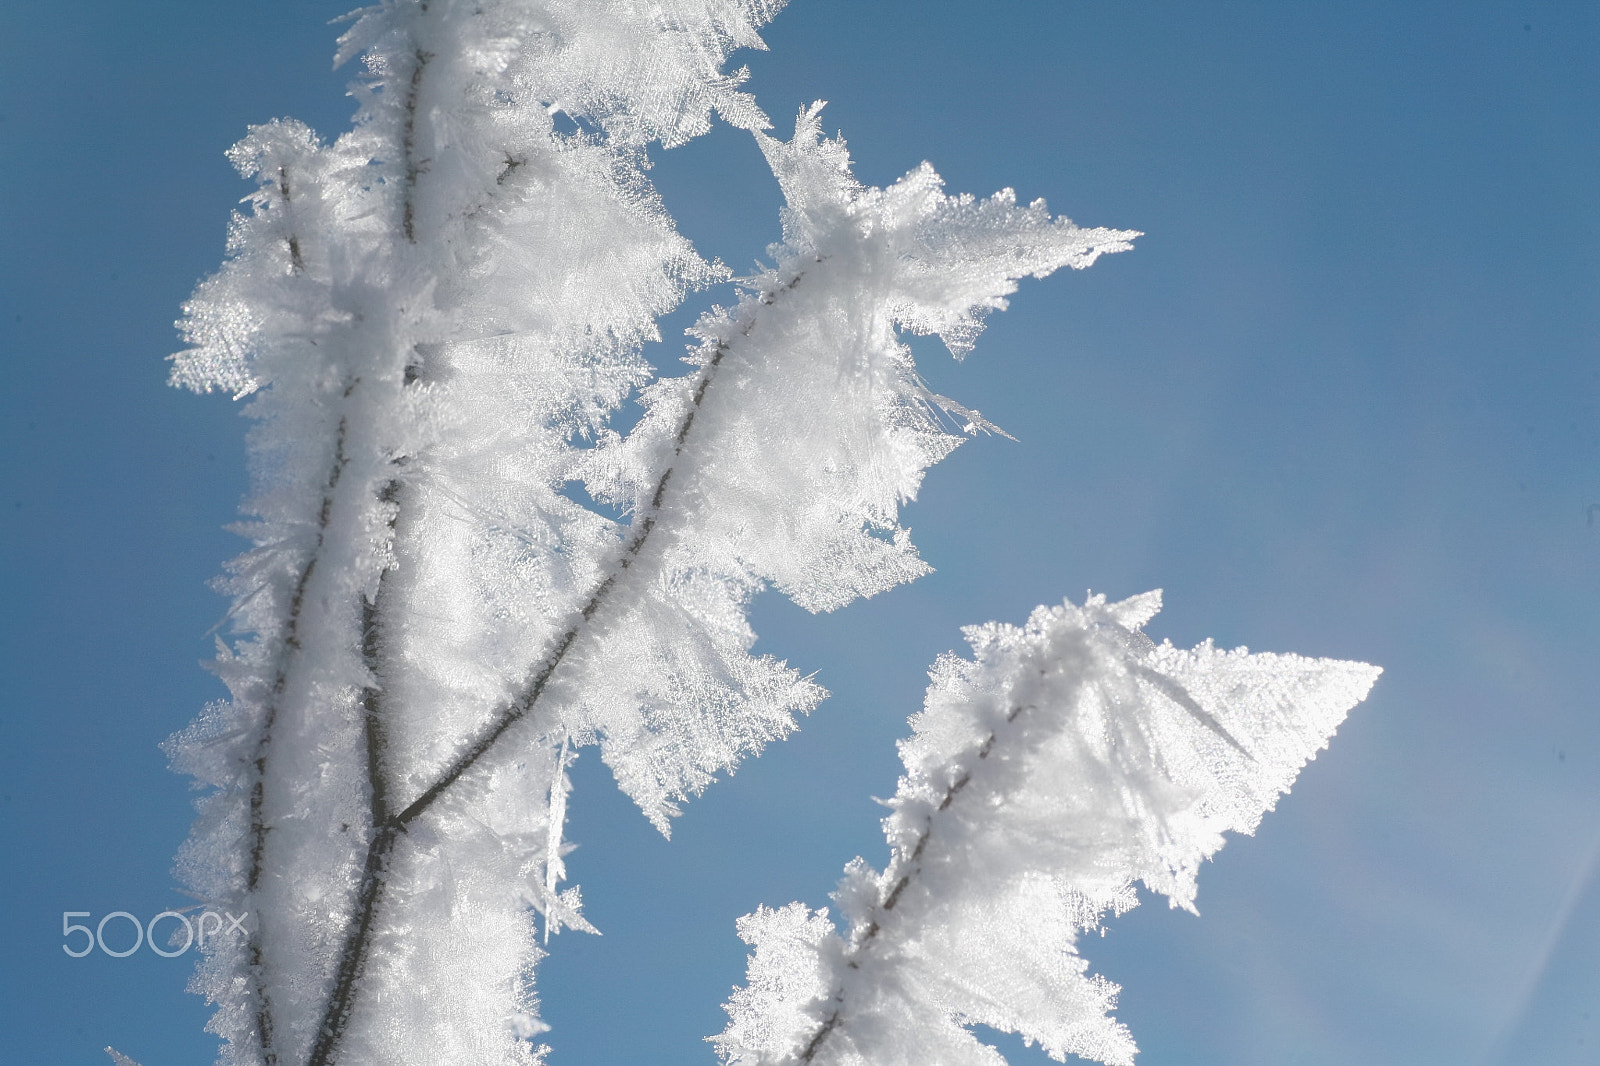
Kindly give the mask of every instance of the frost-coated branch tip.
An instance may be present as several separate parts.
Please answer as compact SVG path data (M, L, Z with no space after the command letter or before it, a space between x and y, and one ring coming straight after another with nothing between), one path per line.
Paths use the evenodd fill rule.
M884 823L892 858L882 874L856 859L833 895L848 929L842 936L826 913L795 904L742 918L738 933L753 946L748 984L729 1000L730 1025L714 1042L725 1063L741 1066L894 1066L924 1063L992 1063L996 1054L965 1027L976 1022L1038 1042L1058 1061L1070 1053L1116 1066L1131 1064L1136 1049L1128 1030L1110 1016L1118 987L1088 971L1076 948L1078 935L1136 904L1137 882L1192 911L1197 867L1222 845L1225 830L1249 833L1380 673L1367 664L1215 649L1209 642L1187 652L1148 640L1141 628L1161 607L1158 591L1115 603L1098 596L1037 609L1023 627L991 623L966 630L974 660L946 656L935 665L925 707L900 747L906 770Z

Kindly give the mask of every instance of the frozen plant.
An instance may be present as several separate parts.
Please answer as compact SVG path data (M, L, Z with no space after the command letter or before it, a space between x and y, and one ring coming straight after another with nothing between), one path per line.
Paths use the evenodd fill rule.
M361 13L342 45L367 61L356 128L329 146L291 121L259 126L232 154L259 183L251 215L235 221L229 261L188 306L178 383L254 395L252 549L230 568L240 640L220 650L218 668L234 695L172 744L176 762L215 787L181 863L192 888L257 916L247 943L219 947L197 978L236 1061L328 1062L404 1056L526 1060L538 1026L528 978L537 955L530 906L552 927L583 924L576 894L560 890L566 764L577 746L596 742L623 785L658 825L717 772L789 727L822 693L781 662L751 655L744 604L766 582L818 610L911 578L923 568L895 518L925 468L957 443L933 415L942 407L976 430L982 420L922 389L895 327L941 333L959 351L1020 276L1089 262L1130 235L1077 229L1034 206L946 197L926 169L887 190L862 189L849 178L842 144L821 140L812 109L789 145L763 141L790 199L787 246L734 310L704 319L694 373L649 386L647 417L626 440L604 431L607 414L648 376L637 349L686 289L722 276L675 234L642 174L647 142L676 143L705 128L709 111L752 129L766 122L718 64L771 9L689 4L669 16L630 5L392 3ZM630 515L622 524L562 492L574 480Z
M219 643L216 670L232 692L168 745L175 764L209 788L179 870L206 903L252 914L248 939L214 941L193 985L218 1007L211 1023L231 1064L530 1063L543 1057L532 972L551 930L587 927L576 888L562 886L568 766L582 747L595 744L620 785L664 833L680 804L793 723L825 693L785 662L751 653L748 601L771 585L811 611L832 610L926 571L897 515L930 466L989 423L922 384L902 334L937 335L959 357L1019 282L1127 248L1134 232L1081 228L1005 191L986 199L948 195L926 164L882 190L855 182L842 140L824 138L815 104L782 142L724 62L735 48L754 48L780 0L387 0L353 14L338 57L363 61L354 127L331 143L289 119L254 127L230 156L257 189L230 229L228 259L186 305L174 383L248 398L253 486L240 530L253 545L227 569L234 640ZM648 153L702 134L714 117L751 132L783 190L783 240L732 306L701 318L685 376L654 379L639 350L686 292L729 277L678 235L647 180ZM629 396L647 412L625 436L609 420Z

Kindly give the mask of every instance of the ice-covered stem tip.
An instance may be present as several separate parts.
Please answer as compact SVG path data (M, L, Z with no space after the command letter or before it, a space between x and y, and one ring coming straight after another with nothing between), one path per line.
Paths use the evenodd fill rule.
M1187 651L1150 641L1140 629L1160 608L1159 591L1111 604L1094 595L1082 606L1039 607L1024 627L992 623L965 631L976 659L940 658L912 736L899 744L905 770L884 825L893 856L881 874L859 859L852 861L834 897L849 929L841 936L825 909L764 908L740 920L740 936L754 946L747 982L727 1004L731 1024L712 1041L729 1066L996 1066L1004 1061L965 1027L976 1022L1038 1042L1058 1062L1070 1053L1116 1066L1132 1063L1136 1048L1127 1029L1110 1017L1118 987L1088 969L1075 947L1078 934L1137 904L1136 881L1192 912L1198 866L1222 846L1224 831L1250 833L1375 681L1380 669L1360 663L1216 648L1209 642Z
M987 313L1003 309L1021 277L1042 278L1063 267L1086 269L1101 255L1129 250L1139 231L1079 227L1066 217L1052 217L1041 198L1019 208L1014 191L1008 187L983 200L969 194L945 195L941 178L926 161L888 188L863 187L851 174L848 149L842 138L823 138L820 117L824 102L818 100L798 113L793 140L784 143L758 132L756 136L786 199L783 215L785 248L793 254L827 256L848 245L858 282L878 296L883 323L924 335L938 335L958 358L970 350Z
M746 282L746 294L735 308L711 312L695 326L697 371L643 389L646 416L626 439L607 433L578 469L593 497L656 522L651 544L628 593L580 659L596 666L566 675L564 723L575 735L596 735L621 784L663 831L676 805L765 739L786 733L807 691L748 656L747 602L763 586L774 586L808 611L832 610L928 572L899 519L900 505L916 496L925 472L973 432L994 430L981 415L925 388L901 331L940 335L957 354L967 351L986 311L1001 307L1022 277L1087 266L1103 253L1126 249L1133 232L1083 228L1049 214L1041 201L1021 208L1008 190L985 200L944 194L939 177L926 164L885 189L863 186L851 176L844 141L820 137L819 104L801 111L792 141L756 136L784 191L783 243L769 249L774 264ZM673 482L665 500L656 493L668 468ZM718 379L701 405L703 384L713 369ZM693 436L686 445L679 432L692 413Z

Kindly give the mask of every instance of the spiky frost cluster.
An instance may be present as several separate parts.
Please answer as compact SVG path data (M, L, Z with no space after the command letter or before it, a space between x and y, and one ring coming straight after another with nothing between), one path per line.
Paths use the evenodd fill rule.
M925 471L962 441L940 418L952 414L969 433L990 428L980 415L925 389L897 329L945 335L955 352L964 352L982 310L1002 304L1020 277L1091 264L1099 254L1126 249L1133 233L1083 228L1049 216L1041 203L1018 209L1009 190L983 202L943 195L939 177L924 165L887 189L861 187L850 175L843 141L820 137L819 104L801 111L792 142L758 136L789 204L773 267L746 282L750 290L733 310L711 312L696 325L695 374L655 382L642 391L647 414L627 438L606 432L584 462L585 483L595 497L660 523L647 552L658 581L632 586L652 602L632 601L599 646L603 670L574 675L573 703L595 715L573 724L608 737L641 737L649 721L606 719L606 709L640 705L614 691L658 686L663 675L701 674L713 662L739 663L753 636L744 629L743 605L756 590L770 583L807 610L828 611L918 577L928 569L897 520L900 504L915 497ZM728 758L726 741L691 726L650 740L683 748L663 752L668 769L642 781L608 750L621 782L662 827L673 797L699 790ZM814 689L757 717L746 699L740 729L774 735L788 729L788 710L814 702ZM685 717L739 687L723 680L714 691L694 691L677 713ZM785 682L770 674L759 679L766 691L781 691Z
M1136 882L1192 911L1198 866L1222 846L1224 831L1250 833L1377 678L1378 669L1361 663L1216 649L1209 642L1189 651L1151 642L1140 629L1160 608L1154 591L1111 605L1102 597L1036 610L1024 628L993 623L967 629L975 661L946 656L934 668L924 710L912 720L915 733L900 744L905 770L884 826L893 857L882 873L855 859L834 894L847 929L797 903L742 918L739 933L754 947L747 984L729 1002L730 1025L715 1041L725 1062L739 1066L1003 1066L1003 1058L966 1028L979 1023L1038 1042L1058 1062L1069 1053L1118 1066L1132 1064L1136 1048L1127 1029L1109 1016L1118 987L1088 970L1075 945L1080 933L1137 904Z

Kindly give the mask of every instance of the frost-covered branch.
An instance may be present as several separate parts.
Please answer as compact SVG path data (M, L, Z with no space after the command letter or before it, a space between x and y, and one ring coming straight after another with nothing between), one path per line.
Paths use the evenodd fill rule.
M497 710L490 723L418 797L392 817L387 814L386 789L380 765L382 719L376 707L382 691L374 687L363 690L367 709L371 823L377 830L369 844L353 918L347 925L333 987L307 1064L322 1066L332 1061L355 1004L358 980L364 971L392 852L402 833L493 750L505 735L536 708L549 680L644 547L651 533L674 468L668 465L658 479L649 511L636 517L633 532L610 571L589 596L578 617L534 673L532 680L513 702ZM727 349L723 344L699 374L691 405L683 416L675 439L674 456L681 454L698 410ZM560 817L552 817L546 863L546 893L554 895L553 869L559 856ZM369 604L368 642L374 642L377 610ZM552 783L552 796L559 792L564 802L563 784ZM567 924L581 924L568 915Z
M1149 641L1141 629L1160 607L1159 592L1112 604L1093 596L1084 605L1037 609L1024 629L995 623L966 630L976 661L946 656L933 669L926 706L900 750L906 769L884 824L893 856L881 874L859 859L850 864L834 898L849 927L842 937L827 913L795 904L742 918L739 934L755 947L747 983L729 1002L730 1025L714 1042L729 1066L999 1064L1002 1060L967 1029L973 1023L1020 1034L1062 1062L1069 1053L1119 1066L1133 1063L1131 1034L1109 1016L1118 987L1088 971L1076 948L1077 936L1136 904L1135 882L1193 912L1197 867L1223 845L1223 831L1250 833L1380 673L1368 664L1216 649L1208 642L1189 652Z
M412 658L440 633L417 608L418 560L437 556L439 526L458 524L431 506L440 490L482 508L482 479L449 468L477 445L479 461L527 447L559 467L566 437L595 424L642 374L635 350L686 287L713 276L673 232L639 176L639 135L680 136L703 125L713 107L756 123L760 116L715 68L734 43L757 44L746 6L703 7L660 26L627 5L433 2L368 8L342 41L342 55L367 54L357 127L330 147L290 121L257 128L232 157L262 182L250 216L235 219L228 264L188 305L185 331L196 347L178 357L173 380L191 387L253 393L256 549L234 566L235 622L248 638L223 652L218 666L236 696L174 742L175 761L217 787L182 861L187 879L205 895L254 914L248 946L220 945L196 981L222 1007L213 1023L238 1061L302 1061L317 1037L327 982L354 981L325 962L388 876L364 861L418 768L416 727L453 694L420 682ZM523 404L504 425L533 421L531 432L491 443L448 433L484 390L537 392L544 406ZM558 105L605 128L628 126L609 143L553 134L551 113ZM471 601L481 570L456 565L451 601ZM499 367L472 366L484 336L499 338ZM468 1014L457 1025L502 1032L508 1010L491 1004L493 1024ZM515 994L517 982L489 973L457 987L498 986ZM511 973L532 964L512 930ZM628 91L649 70L648 101ZM519 181L506 181L506 159L519 160ZM519 832L540 834L538 818L521 820ZM597 68L616 78L599 93ZM559 381L561 360L579 372ZM307 473L333 470L320 486ZM542 837L527 852L551 853Z
M895 324L948 333L953 347L964 351L976 329L975 311L997 305L1019 275L1088 264L1101 252L1123 248L1130 234L1080 229L1048 218L1041 205L1017 210L1004 195L986 203L943 195L928 167L889 190L866 190L849 179L842 142L820 140L816 108L802 113L793 143L763 142L790 202L784 254L737 311L703 320L699 372L654 388L650 412L628 440L606 440L590 460L592 490L635 514L625 544L526 685L392 822L403 830L432 807L526 718L535 735L598 736L620 781L664 831L674 802L698 790L743 751L791 728L792 713L814 703L820 692L771 659L749 659L743 603L767 579L813 610L831 608L920 574L923 566L893 518L900 501L914 494L924 469L960 441L940 428L929 407L958 411L972 427L982 418L922 389ZM341 1017L362 965L379 889L374 885L347 940L326 1032ZM371 843L367 868L380 878L399 835L383 831ZM730 373L738 404L706 405L707 391L718 372ZM676 693L662 681L687 673L701 683ZM555 685L556 718L533 714ZM696 583L705 590L685 603L677 590ZM578 659L570 677L557 678L570 656ZM872 534L895 529L887 542Z
M656 381L641 392L647 413L627 439L605 433L579 469L592 496L655 520L648 573L610 604L583 662L563 684L564 720L575 735L596 735L619 782L664 832L677 801L698 791L745 749L790 729L791 713L817 698L795 675L748 657L747 600L771 585L809 611L829 611L927 572L899 519L900 504L915 497L926 470L965 439L945 426L951 415L967 433L990 428L980 415L925 389L899 330L940 335L956 354L966 352L986 310L1001 307L1019 278L1092 263L1100 254L1125 249L1135 233L1079 227L1049 215L1041 202L1018 208L1008 190L987 200L943 194L939 177L926 164L886 189L863 187L850 176L844 142L820 138L819 105L802 111L791 142L757 136L785 194L784 242L735 309L712 311L692 331L702 341L691 360L720 368L715 400L695 409L698 375ZM694 411L694 445L679 453L677 441L687 411ZM671 466L674 490L655 507L659 472ZM692 688L664 689L665 677L695 679Z
M1132 232L1080 229L1004 192L986 200L946 195L927 165L884 190L854 182L842 141L822 139L816 107L805 110L789 143L764 135L765 117L719 67L780 5L768 1L391 0L357 14L339 55L365 57L356 127L329 145L287 120L256 128L232 156L260 188L230 236L230 259L188 304L175 383L251 396L254 548L231 567L238 641L220 648L218 670L234 694L172 743L173 761L213 787L181 865L202 897L255 915L246 945L218 944L195 981L220 1007L212 1023L237 1063L457 1060L523 1062L538 1057L532 909L552 927L586 928L576 889L559 890L568 765L574 747L597 742L620 784L664 833L678 804L795 723L824 693L783 661L751 654L748 600L770 584L810 610L830 610L926 572L897 516L930 465L987 422L923 385L898 331L938 334L958 356L1018 282L1128 247ZM652 383L638 348L688 289L724 277L677 235L645 178L647 143L676 144L706 129L712 113L755 133L785 193L784 243L734 307L702 318L691 374ZM605 428L611 412L637 389L648 410L627 438ZM628 522L578 502L574 481Z

